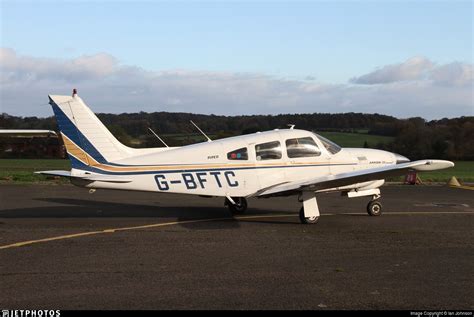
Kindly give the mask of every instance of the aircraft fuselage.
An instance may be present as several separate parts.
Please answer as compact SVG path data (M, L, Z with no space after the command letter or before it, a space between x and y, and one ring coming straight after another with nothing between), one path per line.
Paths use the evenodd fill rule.
M76 180L72 181L77 185L89 188L102 188L216 196L246 197L262 189L289 182L308 178L321 177L364 169L396 164L400 157L393 153L379 150L360 148L328 149L318 135L308 131L295 129L284 129L228 138L181 147L121 160L111 164L102 164L92 165L90 173L108 174L130 179L132 182L122 183ZM380 186L383 182L372 181L348 186L344 189L370 186L376 182ZM73 169L73 173L84 173L80 170ZM297 142L306 142L303 146Z

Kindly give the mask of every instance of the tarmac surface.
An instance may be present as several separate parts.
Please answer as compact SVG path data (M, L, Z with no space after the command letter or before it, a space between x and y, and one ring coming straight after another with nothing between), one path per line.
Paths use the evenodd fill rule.
M322 216L316 225L301 225L297 215L300 205L295 197L249 200L249 211L238 219L233 219L220 199L180 195L112 191L100 190L91 195L84 189L66 185L4 185L0 186L0 309L411 309L459 309L474 310L473 286L474 282L474 191L436 186L382 186L383 216L371 217L365 213L368 197L349 199L333 193L318 196Z

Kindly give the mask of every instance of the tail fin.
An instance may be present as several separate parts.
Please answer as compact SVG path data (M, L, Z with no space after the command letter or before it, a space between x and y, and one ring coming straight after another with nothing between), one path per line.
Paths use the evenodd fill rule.
M63 140L72 163L72 167L79 168L86 166L91 166L116 161L133 155L133 149L129 148L118 141L103 124L91 110L74 91L73 96L49 95L50 103L53 109Z

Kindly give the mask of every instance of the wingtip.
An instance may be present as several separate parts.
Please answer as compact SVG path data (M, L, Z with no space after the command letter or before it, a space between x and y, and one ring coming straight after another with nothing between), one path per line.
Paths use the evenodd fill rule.
M424 165L418 166L414 169L421 171L428 171L439 170L454 167L455 165L453 162L445 160L426 160Z

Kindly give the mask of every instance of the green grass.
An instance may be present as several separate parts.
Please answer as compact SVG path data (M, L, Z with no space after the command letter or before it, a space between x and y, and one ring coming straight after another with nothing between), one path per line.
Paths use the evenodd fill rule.
M0 159L0 181L3 182L28 183L42 183L40 182L57 183L68 182L68 180L64 178L58 178L42 175L34 174L35 171L48 170L70 170L70 163L68 159L61 160L63 159Z
M367 142L369 147L375 147L379 143L388 143L393 141L393 137L374 135L367 134L361 133L354 133L332 132L316 132L326 138L336 143L342 147L359 147L359 148L363 147L365 142Z

